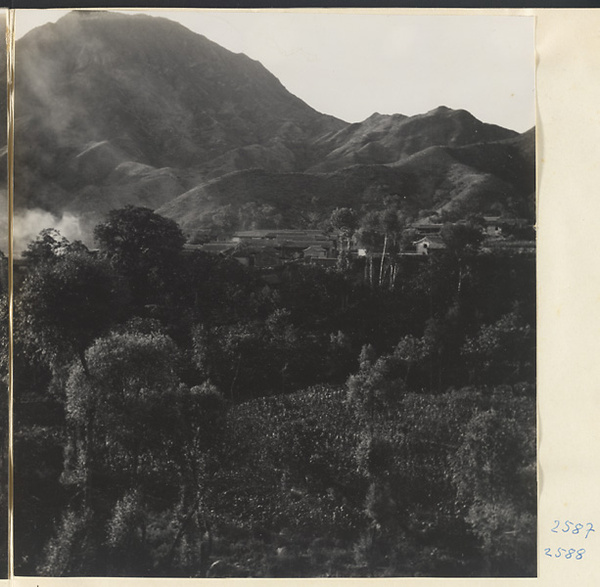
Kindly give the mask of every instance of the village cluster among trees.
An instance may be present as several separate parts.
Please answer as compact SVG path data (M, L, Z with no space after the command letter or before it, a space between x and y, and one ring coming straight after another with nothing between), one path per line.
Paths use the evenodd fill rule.
M54 230L45 230L29 246L16 272L15 339L15 563L18 574L105 576L534 576L536 571L535 348L535 256L533 248L485 247L485 226L476 219L443 223L437 236L444 244L432 255L413 254L418 235L394 204L361 217L351 209L335 209L329 225L336 242L335 262L325 264L290 261L255 264L188 246L178 224L145 208L129 207L114 210L93 231L97 250L67 240Z

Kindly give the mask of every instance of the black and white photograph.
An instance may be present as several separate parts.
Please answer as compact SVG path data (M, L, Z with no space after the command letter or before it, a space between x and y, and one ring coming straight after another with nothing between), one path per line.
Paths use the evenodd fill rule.
M304 578L331 577L537 577L537 573L535 23L532 16L387 14L320 11L29 11L20 11L16 18L14 240L14 562L16 575L45 577Z

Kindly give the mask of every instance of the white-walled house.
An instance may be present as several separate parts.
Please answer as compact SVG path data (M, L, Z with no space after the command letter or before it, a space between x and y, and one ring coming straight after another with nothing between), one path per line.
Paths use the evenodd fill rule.
M444 242L440 237L434 235L430 235L422 238L414 242L417 254L422 255L428 255L432 253L432 251L437 251L446 249L446 246Z

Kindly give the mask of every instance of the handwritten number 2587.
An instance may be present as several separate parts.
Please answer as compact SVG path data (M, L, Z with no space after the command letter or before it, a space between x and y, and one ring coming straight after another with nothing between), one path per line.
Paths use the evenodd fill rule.
M578 523L574 523L566 519L560 531L564 533L571 533L577 536L584 528L584 524ZM592 523L585 524L586 529L584 538L587 539L590 533L595 531ZM554 534L559 532L560 520L554 520L555 524L551 530Z

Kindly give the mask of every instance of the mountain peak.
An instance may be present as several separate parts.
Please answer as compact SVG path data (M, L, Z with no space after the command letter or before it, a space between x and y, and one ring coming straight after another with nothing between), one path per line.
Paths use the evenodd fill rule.
M453 110L443 105L425 114L410 116L375 112L362 122L350 124L318 112L293 95L262 64L243 54L234 54L182 25L161 17L106 12L73 11L54 24L38 27L17 42L16 180L20 188L19 206L35 207L60 215L66 211L87 215L90 223L109 210L127 204L169 208L168 204L183 195L206 208L210 196L215 203L225 198L225 192L237 194L231 208L253 203L267 208L282 198L282 215L286 207L297 212L292 200L318 207L321 212L326 202L333 202L330 188L334 182L335 206L347 206L348 185L357 185L356 202L362 202L364 193L385 189L408 192L421 183L417 176L435 174L417 160L413 166L399 165L418 153L433 149L440 171L434 171L441 183L416 189L415 201L421 198L431 208L432 191L451 184L454 176L442 177L454 160L446 151L450 148L498 142L518 136L514 132L484 123L463 110ZM458 153L466 162L485 166L469 152ZM527 142L501 147L524 153ZM186 208L191 224L198 223L194 207Z

